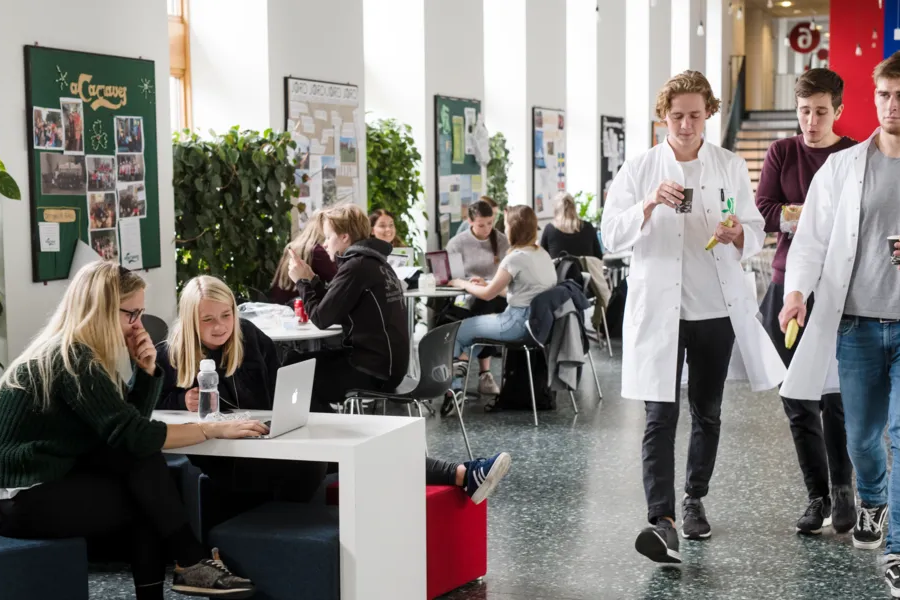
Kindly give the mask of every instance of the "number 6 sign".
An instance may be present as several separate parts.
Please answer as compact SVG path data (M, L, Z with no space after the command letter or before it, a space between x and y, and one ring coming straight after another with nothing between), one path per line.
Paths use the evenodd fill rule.
M810 22L801 22L794 26L789 35L790 46L796 53L806 54L811 52L818 47L821 39L821 34Z

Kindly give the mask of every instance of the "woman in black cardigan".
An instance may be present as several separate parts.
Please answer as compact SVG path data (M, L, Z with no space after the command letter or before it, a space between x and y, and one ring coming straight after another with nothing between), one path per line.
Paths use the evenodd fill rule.
M541 239L541 246L550 254L551 258L556 259L564 252L573 257L592 256L602 260L602 251L595 227L590 223L579 218L577 209L573 197L566 193L561 193L557 197L553 222L545 226Z
M200 275L186 284L179 301L179 316L166 343L160 346L158 363L164 372L163 388L159 405L160 409L197 411L199 407L199 390L196 379L200 361L208 358L216 362L219 379L219 407L221 411L272 410L278 369L281 365L274 342L248 320L239 319L234 294L220 279ZM278 500L305 502L309 500L323 480L326 470L326 463L192 456L191 461L202 470L220 487L231 493L251 493L266 498L273 495Z

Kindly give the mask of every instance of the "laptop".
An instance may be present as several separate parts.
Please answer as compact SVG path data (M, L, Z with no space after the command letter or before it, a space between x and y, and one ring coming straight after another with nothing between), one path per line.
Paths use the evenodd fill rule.
M269 434L262 436L251 437L242 439L271 439L305 426L309 418L316 360L312 359L279 368L276 381L276 386L271 419L263 423L269 427Z
M426 264L429 270L435 277L436 285L446 287L451 280L465 277L465 271L461 254L457 253L449 253L446 251L435 251L426 253Z

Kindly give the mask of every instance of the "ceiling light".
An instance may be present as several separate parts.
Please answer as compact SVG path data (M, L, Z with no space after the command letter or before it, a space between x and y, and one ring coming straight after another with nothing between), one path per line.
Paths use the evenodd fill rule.
M786 8L792 6L793 3L791 1L787 0L786 0L779 3L780 5L781 6Z
M703 22L701 19L698 26L696 31L697 35L697 36L703 37L705 33Z
M825 32L825 34L824 34L826 38L830 38L830 32Z
M773 0L767 0L767 8L771 9L772 7L773 9Z
M729 0L728 5L728 13L730 16L733 12L733 5L732 1Z
M863 53L862 50L860 43L859 45L858 43L855 51L855 55L859 57L860 55L861 57Z
M878 39L878 35L877 30L873 28L872 37L873 40L877 40Z
M741 20L743 16L743 9L742 7L738 7L736 17L739 20Z

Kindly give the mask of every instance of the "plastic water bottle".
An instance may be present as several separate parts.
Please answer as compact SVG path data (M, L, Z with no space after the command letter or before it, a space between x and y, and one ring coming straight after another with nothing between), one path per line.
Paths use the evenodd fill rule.
M198 375L199 395L199 415L201 419L206 419L211 413L218 413L219 409L218 386L218 375L215 368L215 361L210 359L201 360L200 367L200 371Z

